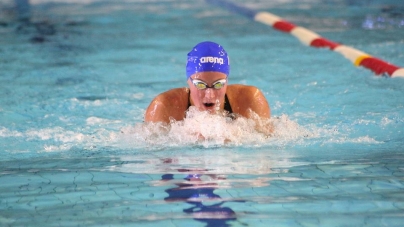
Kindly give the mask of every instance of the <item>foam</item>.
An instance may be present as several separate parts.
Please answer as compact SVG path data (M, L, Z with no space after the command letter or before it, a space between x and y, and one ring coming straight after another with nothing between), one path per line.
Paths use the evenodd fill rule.
M103 2L103 0L30 0L30 4L39 4L52 3L56 2L57 3L61 3L78 4L90 4L99 2ZM122 2L135 3L153 2L157 2L159 1L143 0L126 0Z
M252 119L241 117L232 120L224 113L212 114L191 107L185 119L181 121L172 120L170 125L159 123L147 123L139 122L134 125L123 126L122 120L106 119L93 116L86 119L84 126L75 126L68 129L61 127L32 128L24 131L13 130L0 126L0 138L5 141L11 141L6 149L15 152L29 151L38 152L50 152L67 151L73 149L79 149L92 150L110 146L113 150L132 150L137 149L154 151L188 147L194 148L237 147L249 148L266 147L281 149L298 145L309 146L314 145L354 143L359 144L373 144L382 143L367 135L352 136L350 127L345 125L325 125L321 127L314 125L301 125L287 115L274 116L269 120L256 117ZM264 125L272 125L274 129L273 133L267 135L256 130L257 124ZM20 144L12 141L26 141L18 149L14 146ZM384 118L379 123L386 124L391 123ZM64 119L64 124L71 125L68 119ZM316 116L306 115L311 119Z
M121 123L121 121L117 120L110 120L102 118L94 117L90 117L86 119L86 124L89 125L108 125Z
M211 114L205 111L199 111L191 107L187 113L187 117L182 121L177 121L173 120L169 126L161 123L141 123L137 124L132 128L125 128L121 130L124 134L132 136L133 143L138 143L143 141L151 146L159 147L162 146L186 146L193 145L206 147L229 146L261 146L270 143L277 143L278 145L311 137L319 136L314 132L301 126L296 122L289 119L288 115L282 115L279 117L274 117L270 120L260 119L249 119L242 117L232 120L228 116L221 114ZM257 123L264 125L273 125L274 129L274 133L267 135L256 130Z
M370 144L378 144L383 143L374 139L368 136L361 136L359 137L354 138L338 137L330 138L323 143L327 143L340 144L350 143L363 144L363 143Z

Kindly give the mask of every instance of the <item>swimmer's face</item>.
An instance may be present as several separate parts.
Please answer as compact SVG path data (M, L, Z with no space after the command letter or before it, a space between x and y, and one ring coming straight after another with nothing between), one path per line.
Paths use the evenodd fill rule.
M196 107L201 111L206 111L213 112L217 111L218 106L222 111L224 107L224 99L227 87L227 78L226 74L218 72L199 72L201 73L196 73L191 76L191 79L188 79L188 83L190 90L191 104ZM206 84L209 88L203 89L199 89L193 84L197 82L202 82ZM219 89L211 88L214 87L218 88L224 81L224 85ZM200 86L200 88L204 86Z

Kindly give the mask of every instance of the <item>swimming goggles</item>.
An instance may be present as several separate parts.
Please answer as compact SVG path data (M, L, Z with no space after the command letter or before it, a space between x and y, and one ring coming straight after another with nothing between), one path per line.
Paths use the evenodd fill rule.
M208 86L208 84L200 80L194 79L193 80L190 76L191 81L198 90L204 90L208 88L213 88L217 90L218 90L224 87L227 81L227 79L222 79L217 81L212 84L212 86Z

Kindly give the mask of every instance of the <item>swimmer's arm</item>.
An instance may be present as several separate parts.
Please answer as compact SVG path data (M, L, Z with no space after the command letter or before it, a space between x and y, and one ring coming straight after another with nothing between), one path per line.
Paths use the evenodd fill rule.
M269 121L271 114L270 108L268 103L263 93L257 88L254 87L250 89L251 95L250 97L252 98L249 103L250 103L249 109L248 118L254 119L256 124L256 130L266 135L270 135L272 134L274 130L273 125L271 121Z
M252 87L251 89L250 87L250 94L251 99L249 103L250 103L249 109L258 115L259 117L269 119L271 115L270 108L268 103L265 97L261 91L257 88L256 87ZM249 116L250 119L253 116Z

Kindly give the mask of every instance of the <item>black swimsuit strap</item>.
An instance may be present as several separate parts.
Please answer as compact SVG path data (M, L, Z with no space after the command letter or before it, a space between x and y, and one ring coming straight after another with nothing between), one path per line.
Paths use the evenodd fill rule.
M225 99L224 110L228 111L229 114L233 113L230 103L228 99L227 94L225 94Z
M228 99L227 94L225 94L225 99L224 110L226 110L229 114L233 113L230 103ZM188 106L187 110L191 105L190 98L190 91L188 91Z
M190 91L191 90L187 89L188 93L188 104L187 111L191 105L190 98Z

